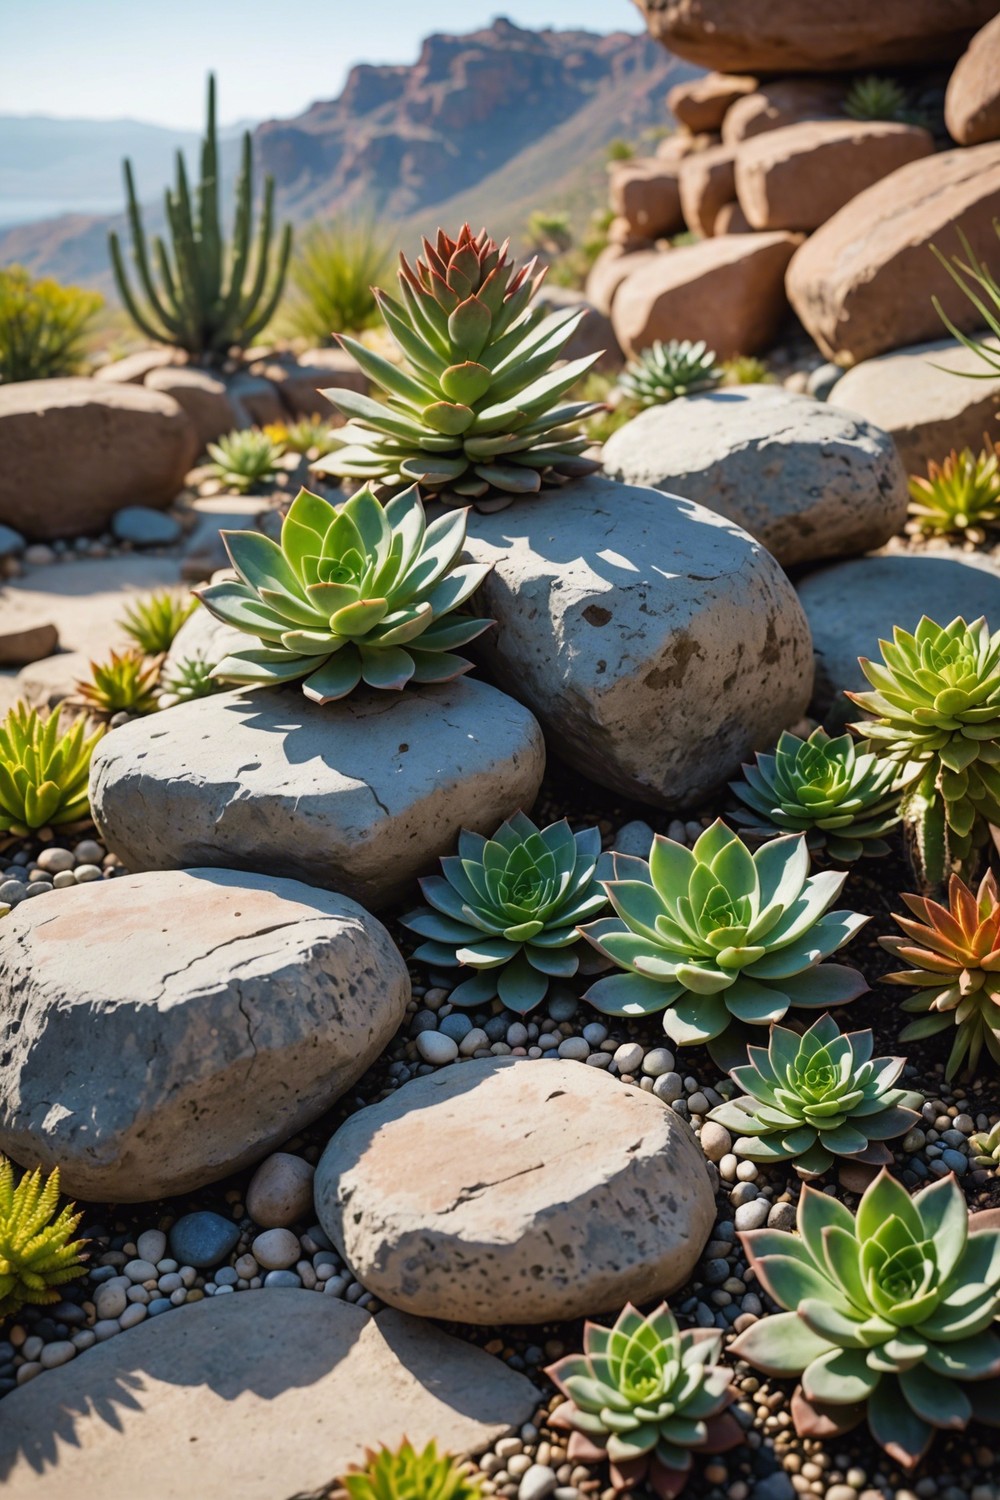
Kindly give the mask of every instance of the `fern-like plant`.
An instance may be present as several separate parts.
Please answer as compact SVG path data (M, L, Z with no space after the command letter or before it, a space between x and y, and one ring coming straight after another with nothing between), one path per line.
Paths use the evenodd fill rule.
M151 594L127 607L119 624L122 629L146 655L153 656L167 651L179 630L198 605L196 598L185 598L167 589Z
M0 270L0 380L8 383L62 377L77 373L84 359L87 337L104 300L98 294L63 285L52 279L33 280L22 266L13 265Z
M85 1267L81 1255L86 1241L72 1237L83 1217L69 1205L56 1215L59 1193L59 1171L56 1167L43 1184L40 1168L24 1173L15 1187L13 1169L8 1159L0 1158L0 1319L10 1317L27 1304L42 1305L58 1302L60 1295L56 1287L80 1277Z

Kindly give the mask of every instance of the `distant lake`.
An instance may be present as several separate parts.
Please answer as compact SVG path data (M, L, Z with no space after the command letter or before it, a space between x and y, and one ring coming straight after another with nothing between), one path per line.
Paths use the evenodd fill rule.
M120 211L123 206L123 198L119 196L112 198L91 198L79 200L62 200L38 198L0 198L0 230L20 224L51 218L70 213L102 214Z

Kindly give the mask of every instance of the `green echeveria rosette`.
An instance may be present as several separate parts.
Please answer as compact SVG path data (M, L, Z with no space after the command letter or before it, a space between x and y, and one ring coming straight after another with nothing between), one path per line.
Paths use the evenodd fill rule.
M731 1069L731 1076L745 1094L712 1109L707 1117L739 1135L732 1148L738 1156L764 1163L790 1161L801 1177L818 1176L830 1168L838 1157L880 1167L893 1160L884 1142L904 1134L918 1122L922 1095L894 1087L907 1061L901 1057L872 1058L874 1043L872 1030L842 1034L831 1016L823 1015L802 1035L777 1025L772 1027L767 1047L749 1046L749 1063Z
M799 1436L835 1437L866 1420L875 1439L902 1466L912 1469L928 1449L936 1430L962 1431L972 1418L1000 1424L1000 1339L991 1327L1000 1309L1000 1236L995 1211L970 1217L961 1188L953 1174L918 1192L912 1199L884 1169L862 1196L856 1215L833 1197L804 1186L798 1206L798 1235L768 1228L741 1234L749 1262L766 1292L787 1312L763 1318L737 1337L730 1352L770 1375L802 1377L792 1401L792 1417Z
M365 1465L343 1476L339 1484L350 1500L481 1500L481 1486L469 1475L467 1467L445 1453L439 1452L433 1440L421 1451L405 1439L397 1450L384 1449L367 1452Z
M758 1028L782 1019L791 1005L825 1009L849 1002L868 989L863 977L853 968L823 962L855 935L869 918L852 912L827 910L842 890L847 874L828 871L810 876L806 838L791 836L771 840L752 854L738 836L718 820L700 836L692 849L662 836L655 837L648 862L631 856L614 855L614 879L605 885L617 917L600 919L581 929L590 942L624 972L599 979L584 997L602 1013L625 1016L663 1013L663 1029L680 1047L714 1041L736 1023Z
M716 361L716 355L703 341L671 340L665 343L657 340L626 367L619 380L619 389L643 406L664 404L674 399L712 389L720 383L724 372Z
M551 979L567 979L576 974L580 964L578 924L604 909L608 899L598 877L610 869L609 856L602 856L599 829L589 828L574 834L565 819L540 830L524 813L516 813L489 840L465 829L459 837L459 854L441 859L444 874L420 880L422 891L430 905L402 917L403 924L427 940L414 952L417 958L437 967L463 966L476 971L449 994L450 1004L464 1006L481 1005L498 996L506 1007L524 1015L545 997Z
M303 693L320 704L347 695L362 681L373 688L400 690L409 683L443 683L469 670L471 663L455 653L494 622L453 613L471 596L489 570L489 565L456 564L465 540L466 512L444 515L428 525L417 490L413 486L383 507L366 487L338 508L304 489L294 501L282 525L280 544L255 532L223 532L223 538L239 580L211 584L196 592L215 617L257 638L260 646L228 655L213 671L217 679L242 685L271 686L303 679Z
M721 1453L743 1441L742 1429L726 1409L735 1398L730 1370L718 1364L722 1335L706 1329L681 1330L664 1302L646 1318L628 1303L611 1329L587 1322L584 1328L584 1352L562 1358L545 1372L567 1399L550 1415L551 1426L571 1433L567 1451L571 1462L609 1462L612 1486L618 1491L629 1490L645 1481L660 1500L669 1500L682 1492L692 1468L692 1453Z
M884 835L900 823L898 769L891 763L879 760L866 743L857 744L849 733L831 739L821 727L804 739L783 731L773 754L757 754L755 764L744 764L742 781L730 783L732 791L746 805L732 814L746 834L756 839L768 839L783 833L804 833L811 851L824 849L830 858L845 864L863 856L879 856L889 853Z

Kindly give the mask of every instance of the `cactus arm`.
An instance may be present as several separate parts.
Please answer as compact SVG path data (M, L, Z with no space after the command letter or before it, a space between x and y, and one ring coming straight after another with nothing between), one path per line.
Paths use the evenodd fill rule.
M244 330L243 337L250 343L267 325L274 315L283 291L293 239L293 229L291 223L286 223L282 230L276 274L271 291L263 310Z
M140 330L155 342L171 341L172 329L165 331L163 327L157 327L139 306L128 279L117 234L113 232L109 236L109 248L115 280L123 302L130 316Z
M217 141L215 79L210 73L208 89L208 118L206 134L202 147L201 178L198 194L201 261L203 277L203 291L207 308L214 308L220 297L222 273L222 243L219 212L219 163Z
M191 342L192 333L184 299L175 279L164 240L159 236L155 236L153 244L154 256L167 298L177 314L175 335L182 343L183 347L188 348Z
M178 152L176 189L168 198L168 215L173 245L184 320L193 340L191 352L198 352L207 331L200 262L192 215L190 194L182 156Z
M264 293L273 234L273 208L274 186L273 178L266 179L262 217L257 239L255 273L250 290L240 304L236 317L236 328L241 331L252 318L255 310Z
M222 326L229 328L236 317L248 264L251 240L252 198L252 146L249 130L243 137L241 166L235 189L236 203L233 236L233 251L229 285L221 311L220 318Z
M124 163L128 219L132 242L133 260L137 270L142 288L148 301L152 315L161 321L165 329L172 331L172 319L170 311L162 302L151 274L146 245L146 237L141 208L136 191L131 163L127 158Z

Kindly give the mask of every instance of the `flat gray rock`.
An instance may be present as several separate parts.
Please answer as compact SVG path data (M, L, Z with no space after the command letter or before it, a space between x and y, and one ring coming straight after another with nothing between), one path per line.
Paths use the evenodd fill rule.
M716 1210L704 1156L689 1125L656 1097L578 1062L497 1058L458 1063L407 1083L386 1099L355 1114L335 1133L316 1170L315 1199L320 1222L366 1288L393 1307L425 1316L476 1323L535 1323L573 1318L656 1300L686 1282L710 1234Z
M490 834L510 813L533 804L544 770L544 747L538 723L524 707L489 685L465 677L451 683L396 693L370 690L324 707L306 700L298 685L246 694L229 692L178 706L115 730L99 746L91 768L91 802L100 830L131 871L201 865L256 869L337 889L375 910L400 896L452 846L462 826Z
M405 964L382 924L351 900L297 883L212 868L124 876L62 890L18 905L0 925L0 1150L24 1166L60 1167L65 1192L89 1201L142 1201L193 1189L254 1163L330 1107L382 1051L402 1020L411 991Z
M270 1289L203 1300L148 1321L6 1396L0 1434L0 1480L6 1500L124 1500L130 1496L152 1500L276 1500L323 1491L372 1447L397 1446L406 1435L420 1449L433 1439L456 1455L476 1454L532 1417L539 1397L527 1378L472 1345L389 1309L374 1317L339 1299L303 1290Z
M628 484L645 485L686 497L740 525L768 549L784 567L862 552L877 547L902 528L907 512L907 479L890 437L867 420L810 397L767 385L742 389L723 389L647 409L611 436L604 449L605 473Z

